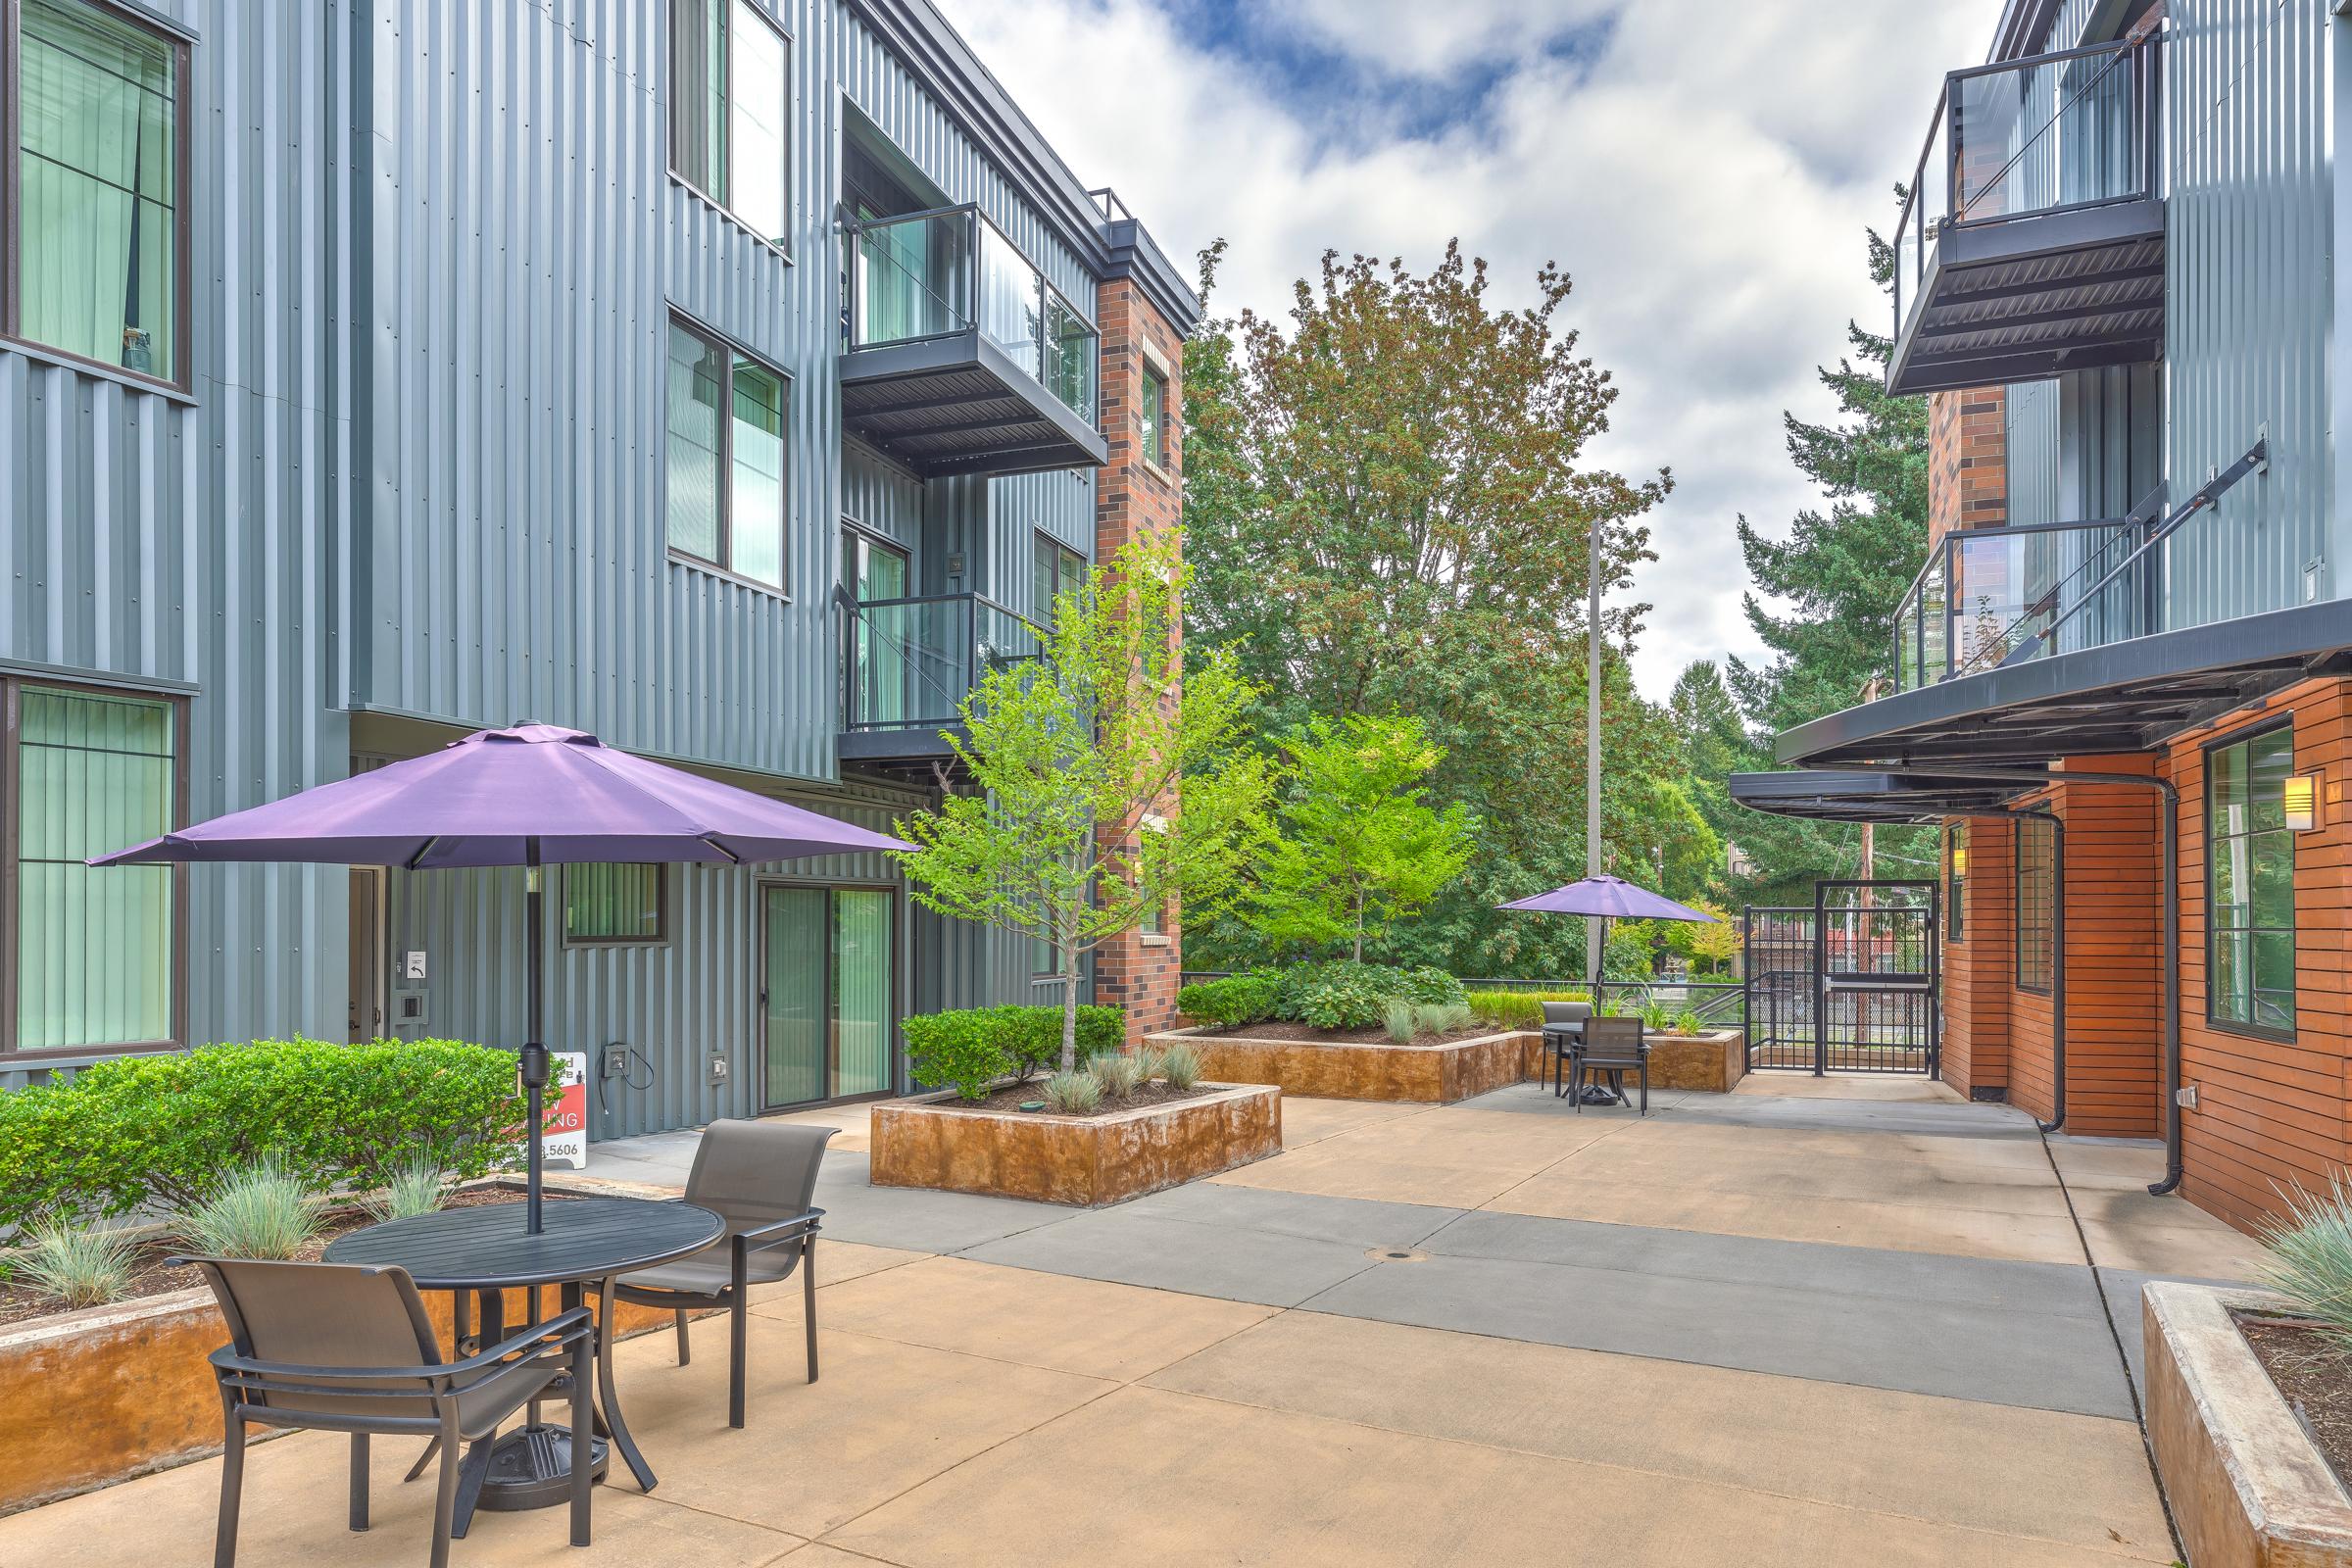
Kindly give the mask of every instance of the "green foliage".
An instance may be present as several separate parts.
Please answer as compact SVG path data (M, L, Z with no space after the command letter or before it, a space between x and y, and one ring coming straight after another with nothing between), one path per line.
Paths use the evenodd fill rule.
M203 1201L228 1173L270 1157L318 1190L356 1191L383 1188L412 1159L428 1159L456 1180L477 1177L512 1162L524 1110L512 1053L451 1041L381 1042L354 1045L299 1040L203 1047L193 1051L113 1058L80 1070L74 1076L0 1096L0 1226L49 1212L114 1216L144 1206L185 1209Z
M1088 1064L1088 1069L1102 1086L1104 1098L1114 1101L1125 1099L1134 1094L1145 1080L1145 1063L1136 1056L1120 1052L1110 1052L1095 1056Z
M1676 1012L1672 1020L1672 1029L1676 1034L1694 1035L1703 1032L1705 1025L1697 1012L1686 1007Z
M903 1022L909 1065L916 1083L932 1087L954 1087L961 1099L981 1101L998 1080L1010 1076L1024 1082L1062 1052L1063 1008L1006 1004L911 1016ZM1082 1063L1101 1054L1122 1050L1126 1025L1121 1007L1089 1004L1076 1009L1076 1059Z
M1357 1030L1382 1024L1388 1002L1451 1004L1461 1000L1459 981L1442 971L1429 969L1406 970L1343 960L1317 965L1295 965L1281 973L1274 1016L1328 1030Z
M363 1201L366 1209L379 1221L407 1218L438 1210L444 1202L448 1188L446 1174L428 1157L419 1155L400 1167L382 1191Z
M1047 1082L1044 1093L1048 1107L1056 1112L1066 1114L1090 1114L1099 1108L1104 1096L1100 1079L1090 1072L1065 1071L1055 1073Z
M1289 784L1278 808L1278 835L1258 863L1249 918L1263 939L1277 947L1344 948L1360 963L1367 939L1379 940L1397 918L1423 907L1466 866L1472 851L1474 827L1469 811L1459 802L1439 808L1430 804L1426 777L1444 758L1443 750L1429 744L1421 721L1408 716L1373 717L1356 714L1334 720L1318 715L1291 732L1282 743L1290 761Z
M1646 1002L1640 1006L1639 1012L1646 1031L1663 1033L1668 1027L1671 1015L1666 1004L1655 1002Z
M1397 1044L1408 1044L1419 1030L1419 1010L1414 1004L1399 998L1391 998L1383 1004L1383 1026L1391 1040Z
M936 808L896 822L897 833L915 847L895 854L922 906L949 917L983 922L1049 945L1056 956L1064 994L1061 1069L1077 1068L1076 989L1081 955L1137 926L1147 912L1178 905L1213 911L1263 833L1271 766L1243 741L1255 694L1229 655L1202 649L1180 656L1178 615L1187 573L1174 531L1141 536L1094 573L1088 591L1060 596L1036 657L992 663L960 706L961 731L944 731L971 785L942 798Z
M174 1223L182 1238L198 1251L222 1256L278 1260L295 1259L322 1227L322 1198L300 1176L271 1156L222 1178L207 1198L175 1217Z
M14 1270L31 1288L72 1309L99 1305L121 1298L130 1285L137 1259L138 1244L126 1230L85 1227L53 1217L32 1222L20 1241Z
M2299 1186L2287 1195L2288 1214L2260 1234L2268 1256L2260 1271L2262 1282L2290 1299L2321 1326L2321 1332L2340 1349L2352 1352L2352 1191L2341 1171L2331 1174L2328 1195L2318 1198Z
M1506 990L1481 990L1466 993L1465 1003L1477 1022L1486 1027L1503 1030L1537 1030L1543 1026L1542 1004L1546 1002L1591 1002L1590 994L1582 991L1533 992Z
M1280 977L1266 973L1252 973L1187 985L1179 990L1175 1004L1181 1014L1199 1024L1230 1028L1274 1017L1281 990Z
M1200 1078L1201 1064L1199 1053L1189 1044L1178 1042L1170 1045L1161 1055L1159 1073L1172 1091L1179 1093L1188 1092L1197 1086Z

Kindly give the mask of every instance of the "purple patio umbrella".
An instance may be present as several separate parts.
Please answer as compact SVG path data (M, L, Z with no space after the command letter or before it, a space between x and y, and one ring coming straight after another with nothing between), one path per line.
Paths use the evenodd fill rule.
M1690 907L1613 876L1605 874L1590 877L1542 894L1497 906L1501 909L1577 914L1602 919L1602 945L1605 952L1606 921L1615 918L1658 919L1690 922L1716 922L1719 917ZM1597 1004L1599 976L1591 976Z
M476 732L438 751L188 827L87 862L92 865L264 861L396 865L410 869L526 866L527 1039L520 1052L520 1072L528 1097L526 1230L541 1232L543 1092L549 1069L543 1037L544 960L543 863L584 861L751 863L832 854L907 848L902 841L628 754L580 731L541 723Z

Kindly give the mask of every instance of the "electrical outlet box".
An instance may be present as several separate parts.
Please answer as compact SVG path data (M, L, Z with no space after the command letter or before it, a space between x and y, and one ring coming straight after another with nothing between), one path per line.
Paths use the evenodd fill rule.
M2180 1087L2175 1094L2176 1104L2182 1108L2193 1109L2198 1107L2198 1087L2194 1084L2187 1084Z
M625 1045L611 1045L604 1050L602 1060L602 1075L607 1078L621 1078L627 1076L629 1051Z
M729 1059L722 1055L714 1055L710 1058L709 1071L710 1082L713 1085L723 1084L729 1077Z

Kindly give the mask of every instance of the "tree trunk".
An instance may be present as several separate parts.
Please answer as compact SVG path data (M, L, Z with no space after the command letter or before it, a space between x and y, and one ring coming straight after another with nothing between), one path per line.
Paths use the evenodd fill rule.
M1060 1063L1062 1072L1074 1072L1077 1066L1076 1048L1076 1022L1078 968L1075 952L1066 948L1062 955L1063 1010Z
M1353 958L1356 963L1361 964L1364 936L1365 905L1364 896L1359 892L1354 901L1355 924L1353 943Z

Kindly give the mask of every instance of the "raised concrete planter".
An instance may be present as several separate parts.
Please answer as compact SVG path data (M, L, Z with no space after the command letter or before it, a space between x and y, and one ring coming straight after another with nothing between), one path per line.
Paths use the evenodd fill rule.
M1207 1035L1194 1029L1148 1037L1155 1046L1181 1040L1200 1054L1203 1076L1223 1082L1274 1085L1286 1093L1314 1098L1448 1103L1520 1081L1526 1077L1526 1036L1508 1033L1430 1045L1332 1043Z
M200 1288L24 1321L0 1331L0 1516L215 1453L222 1443L221 1402L208 1357L229 1338L210 1291ZM669 1313L623 1302L616 1322L622 1338L670 1326ZM449 1295L431 1292L424 1299L447 1347L451 1330ZM518 1325L531 1320L525 1291L506 1292L506 1322ZM630 1184L604 1183L600 1189L656 1197L675 1195ZM557 1291L546 1289L544 1312L557 1310ZM277 1434L255 1428L255 1440Z
M1281 1150L1280 1094L1270 1087L1219 1085L1212 1092L1186 1100L1143 1105L1086 1118L960 1107L951 1092L878 1103L872 1107L869 1179L876 1186L919 1187L1090 1206L1113 1203L1268 1157Z
M2196 1568L2317 1568L2352 1564L2352 1501L2239 1331L2230 1313L2284 1313L2288 1303L2266 1292L2156 1281L2143 1289L2147 1426L2159 1472L2189 1561Z
M1747 1072L1744 1035L1739 1030L1718 1030L1692 1035L1652 1033L1645 1036L1650 1049L1650 1084L1653 1090L1665 1089L1728 1094ZM1539 1033L1525 1036L1526 1075L1531 1081L1549 1081L1550 1063Z

